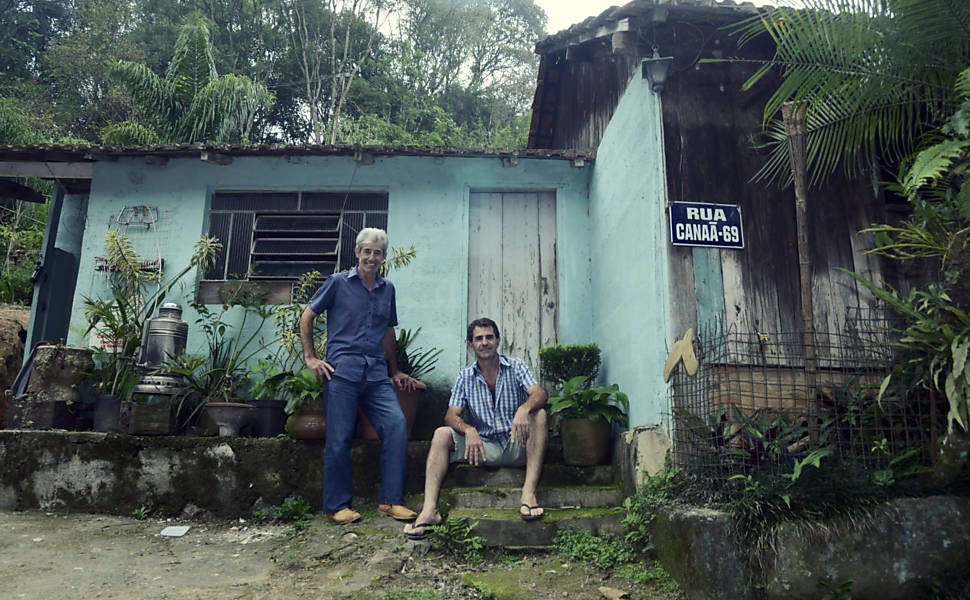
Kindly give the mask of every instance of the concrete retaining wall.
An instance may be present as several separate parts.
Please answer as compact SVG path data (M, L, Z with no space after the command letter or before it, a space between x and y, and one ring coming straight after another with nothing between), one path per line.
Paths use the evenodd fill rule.
M224 518L249 515L257 498L274 505L293 494L304 496L318 511L321 505L323 441L296 441L266 438L214 438L129 436L104 433L0 430L0 509L21 510L30 508L127 514L143 505L161 514L179 515L190 504ZM379 486L379 442L357 442L353 450L356 495L375 497ZM427 442L411 442L409 449L409 471L423 474ZM410 477L410 486L420 485L422 478Z
M654 538L659 560L680 584L691 600L736 600L740 598L764 598L768 600L814 600L833 592L841 584L851 585L849 592L854 600L907 600L934 597L933 586L966 578L970 572L970 497L937 497L897 499L860 516L836 519L821 524L784 524L774 530L767 545L771 550L770 554L764 554L765 572L760 576L749 571L733 536L730 517L725 513L706 509L669 509L656 516ZM763 585L756 596L753 592L756 582ZM750 552L770 552L761 548L748 549Z

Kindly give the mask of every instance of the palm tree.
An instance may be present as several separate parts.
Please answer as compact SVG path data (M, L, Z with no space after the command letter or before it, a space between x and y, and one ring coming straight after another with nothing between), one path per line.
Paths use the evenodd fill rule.
M201 18L184 24L174 46L173 57L164 78L159 77L145 65L121 60L110 71L110 76L128 87L137 103L146 114L152 115L153 124L161 141L176 143L215 142L247 142L256 113L261 110L268 111L272 106L275 97L261 84L253 82L246 76L230 74L218 76L215 67L209 30ZM136 143L152 138L135 124L127 123L110 127L110 142L127 140L125 133L131 133L131 142Z
M875 158L894 166L915 150L922 134L940 126L962 102L954 87L957 75L970 64L970 3L965 0L803 0L804 9L783 7L770 9L738 26L741 44L767 34L776 44L776 53L745 84L746 90L774 70L780 71L782 81L764 108L764 121L772 154L755 178L783 182L790 179L784 128L777 117L784 102L796 102L805 106L808 169L811 185L817 185L841 165L848 175L859 175Z

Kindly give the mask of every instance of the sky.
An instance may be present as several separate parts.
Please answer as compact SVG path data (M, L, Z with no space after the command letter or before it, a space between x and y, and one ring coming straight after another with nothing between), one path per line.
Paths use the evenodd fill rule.
M582 21L591 16L597 16L612 6L621 6L627 4L630 0L534 0L535 4L543 9L548 16L547 32L551 35ZM777 0L770 2L766 0L753 0L753 3L758 5L769 4L780 5L785 3Z

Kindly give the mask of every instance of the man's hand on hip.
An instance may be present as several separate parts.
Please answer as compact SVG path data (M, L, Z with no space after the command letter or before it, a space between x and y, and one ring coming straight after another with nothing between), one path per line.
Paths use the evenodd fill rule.
M407 391L415 390L415 380L411 377L400 371L399 371L392 376L390 378L396 389Z
M330 380L332 375L335 370L330 364L316 357L307 357L305 360L306 367L313 371L319 381Z

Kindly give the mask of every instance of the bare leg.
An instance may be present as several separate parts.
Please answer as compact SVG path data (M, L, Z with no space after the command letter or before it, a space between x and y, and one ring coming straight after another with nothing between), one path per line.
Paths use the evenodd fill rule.
M425 524L438 524L441 519L437 506L441 487L449 465L449 456L454 448L454 444L450 427L445 426L437 428L433 436L426 464L424 503L421 511L413 523L404 528L405 533L418 533L424 529L418 525Z
M537 486L540 479L546 448L548 435L547 422L547 413L543 408L530 415L529 437L526 443L526 473L520 502L534 508L527 513L525 507L520 507L520 513L529 514L536 517L543 514L543 510L539 505L536 495Z

